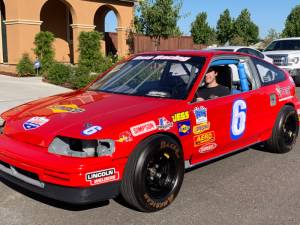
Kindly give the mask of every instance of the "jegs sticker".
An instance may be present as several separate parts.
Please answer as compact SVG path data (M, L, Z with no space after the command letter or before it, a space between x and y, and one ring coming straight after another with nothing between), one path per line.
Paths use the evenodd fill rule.
M130 129L131 132L134 137L137 136L153 131L157 129L156 123L153 121L149 121L132 127Z
M174 114L172 117L173 122L177 122L189 119L189 112L187 111L183 112L182 112Z
M196 119L196 124L205 123L208 121L207 118L207 108L206 108L202 106L198 107L195 107L193 111Z
M48 119L44 117L32 117L32 118L28 120L23 124L23 128L26 130L30 130L38 128L42 126L48 122L49 122L49 119Z
M86 181L90 183L91 186L102 184L110 182L119 180L119 172L114 169L116 168L112 168L108 169L97 171L92 172L88 173L85 174L86 180Z

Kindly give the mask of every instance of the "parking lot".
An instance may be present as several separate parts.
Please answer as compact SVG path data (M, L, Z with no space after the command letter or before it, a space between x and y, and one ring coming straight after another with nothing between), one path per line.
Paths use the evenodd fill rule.
M159 212L150 214L142 213L133 210L124 205L121 200L112 200L82 207L67 205L32 194L16 187L4 181L0 182L0 225L63 225L70 224L74 225L127 224L190 224L211 225L215 224L242 225L300 225L300 144L298 140L295 150L287 154L281 155L273 154L254 148L244 150L231 156L202 166L187 172L180 192L177 198L171 206ZM69 90L43 83L37 78L28 78L18 79L4 76L0 76L0 112L26 101ZM300 96L300 90L298 86L296 95ZM257 124L258 129L261 124Z

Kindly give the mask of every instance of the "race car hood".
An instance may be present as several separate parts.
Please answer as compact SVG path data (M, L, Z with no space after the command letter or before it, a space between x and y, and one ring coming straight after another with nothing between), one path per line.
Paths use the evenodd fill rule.
M281 50L279 51L264 51L263 54L268 56L269 55L284 55L299 54L300 52L300 51L293 51L289 50L283 51L285 50Z
M134 120L140 115L147 116L147 113L156 111L176 100L171 100L133 96L121 95L88 91L89 92L75 92L51 97L22 105L6 112L2 116L6 121L4 129L4 134L18 140L32 144L46 147L51 143L55 136L67 136L76 138L91 139L96 138L93 135L83 136L82 132L89 127L95 126L102 128L98 135L106 135L113 132L114 127L120 127L129 121Z

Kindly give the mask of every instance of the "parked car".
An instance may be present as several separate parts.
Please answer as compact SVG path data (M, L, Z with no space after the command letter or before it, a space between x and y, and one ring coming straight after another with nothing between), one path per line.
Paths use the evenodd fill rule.
M300 37L295 37L293 38L286 38L274 40L271 44L267 46L263 53L264 55L269 57L273 59L274 63L274 64L283 69L287 70L294 79L297 85L300 85Z
M192 168L197 165L258 143L264 143L265 149L275 153L285 153L291 151L298 137L300 105L295 93L295 86L288 73L265 61L253 56L231 52L205 51L175 51L173 52L159 52L136 55L103 74L89 86L83 89L34 101L12 109L0 115L0 174L2 178L31 191L57 200L74 204L85 204L113 198L121 194L128 203L140 211L151 212L165 208L173 202L179 192L183 179L185 169ZM218 71L218 83L228 89L228 95L198 102L197 94L200 87L202 88L206 72L213 68Z
M211 49L220 51L224 51L237 52L249 54L263 59L270 63L273 63L273 59L263 54L263 53L256 49L250 47L242 46L225 46L221 47L208 48L206 49Z

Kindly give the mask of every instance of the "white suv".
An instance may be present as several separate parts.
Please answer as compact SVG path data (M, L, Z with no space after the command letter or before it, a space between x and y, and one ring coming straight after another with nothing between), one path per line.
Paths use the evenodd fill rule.
M286 38L274 40L264 51L263 54L273 59L273 63L283 69L287 70L294 79L296 84L300 85L300 37L295 37L293 38Z

